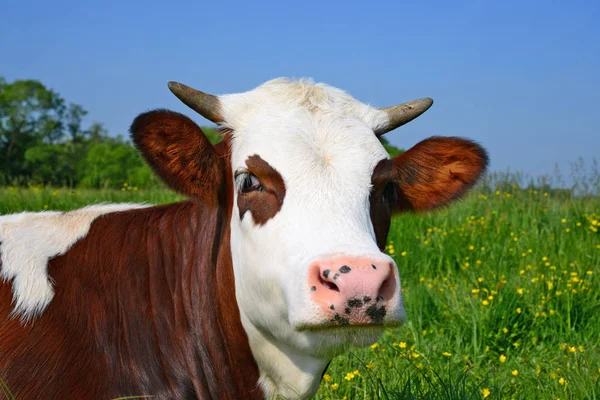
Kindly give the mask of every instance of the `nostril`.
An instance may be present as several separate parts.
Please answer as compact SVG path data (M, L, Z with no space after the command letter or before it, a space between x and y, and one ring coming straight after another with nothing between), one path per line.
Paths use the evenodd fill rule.
M395 276L393 270L394 266L391 266L389 272L387 276L380 287L378 295L376 300L379 301L384 300L388 301L392 298L396 290L396 281Z
M319 281L323 287L324 287L330 290L338 292L340 291L337 285L332 282L327 281L321 278L321 276L319 276Z

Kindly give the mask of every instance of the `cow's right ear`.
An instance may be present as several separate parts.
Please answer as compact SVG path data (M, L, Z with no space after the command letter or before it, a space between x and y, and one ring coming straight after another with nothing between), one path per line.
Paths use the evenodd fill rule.
M167 110L153 110L139 115L133 122L130 128L132 140L152 169L173 189L187 195L208 200L215 199L224 180L224 163L198 125L186 116L179 113Z

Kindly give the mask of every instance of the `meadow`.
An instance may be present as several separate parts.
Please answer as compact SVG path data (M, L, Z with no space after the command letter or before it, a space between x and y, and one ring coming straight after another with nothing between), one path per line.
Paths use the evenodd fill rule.
M394 217L386 250L397 262L401 277L407 320L403 326L387 330L378 342L367 348L356 348L334 359L327 370L316 399L600 399L600 198L596 196L575 197L564 192L505 185L502 190L478 189L464 200L448 208L421 215L406 214ZM101 201L165 203L182 199L168 190L144 190L124 183L120 190L93 190L38 187L20 188L0 188L0 214L28 210L66 210Z

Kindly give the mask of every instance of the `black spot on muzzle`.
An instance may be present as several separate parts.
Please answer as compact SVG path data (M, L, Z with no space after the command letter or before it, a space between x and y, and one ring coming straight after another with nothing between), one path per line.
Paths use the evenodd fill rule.
M383 306L383 305L379 307L378 308L376 304L372 304L366 311L366 315L370 318L372 322L378 324L382 324L386 314L385 306Z
M339 270L340 272L345 274L350 272L351 270L351 268L349 266L346 265L342 266Z
M363 306L363 302L359 299L353 298L348 301L348 306L351 307L355 308L359 308Z

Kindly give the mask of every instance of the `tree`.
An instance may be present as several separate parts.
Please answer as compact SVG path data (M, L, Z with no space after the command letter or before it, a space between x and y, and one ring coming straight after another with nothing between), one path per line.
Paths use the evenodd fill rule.
M19 80L9 84L3 78L0 82L0 172L5 175L12 176L27 176L24 164L24 156L27 148L45 142L51 143L60 139L63 133L62 128L62 118L64 111L64 100L56 93L48 89L38 81L32 80Z
M86 154L88 146L92 143L99 143L109 136L101 124L94 123L87 129L83 128L82 123L87 111L80 105L72 103L66 104L65 100L57 93L35 80L17 80L8 84L5 79L0 78L0 180L3 176L7 180L31 180L41 183L64 184L73 185L77 183L77 172Z
M81 165L79 178L82 185L89 187L99 188L106 187L119 187L126 182L130 184L146 187L156 186L158 181L143 160L140 154L132 144L120 138L108 139L103 142L95 143L90 146Z
M57 185L73 185L77 166L72 157L74 153L70 147L72 147L71 143L65 144L42 144L28 148L24 154L25 166L29 171L29 179L36 183L41 183Z

